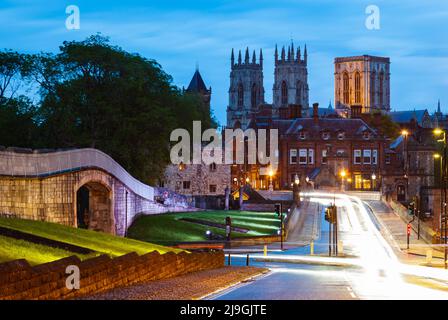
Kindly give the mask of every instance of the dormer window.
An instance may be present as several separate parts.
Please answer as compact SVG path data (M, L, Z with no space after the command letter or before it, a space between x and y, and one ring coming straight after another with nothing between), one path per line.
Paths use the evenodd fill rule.
M339 133L338 131L337 138L338 140L342 140L345 139L345 132L340 131Z
M300 131L299 134L299 139L301 140L305 140L306 139L306 135L305 131Z
M364 131L363 134L363 139L366 140L370 140L371 136L370 132L366 131Z
M328 132L323 132L322 135L322 139L325 140L329 140L330 138L330 133Z

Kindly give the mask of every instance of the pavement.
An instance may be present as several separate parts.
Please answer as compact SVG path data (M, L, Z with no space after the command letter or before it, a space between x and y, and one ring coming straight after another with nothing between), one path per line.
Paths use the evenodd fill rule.
M256 277L268 272L268 269L257 267L241 267L235 266L231 267L227 266L222 268L191 273L173 278L154 281L149 281L145 283L118 288L106 292L80 298L80 300L193 300L200 299L213 293L241 283L251 281L252 278Z
M381 232L384 237L390 244L400 261L404 263L419 265L438 267L444 267L443 258L444 254L441 247L430 244L421 238L419 239L414 229L411 229L411 232L409 244L409 249L407 249L407 221L405 221L396 213L390 208L388 204L382 201L364 201L372 210L378 222L381 226ZM431 260L428 260L427 255L433 256Z

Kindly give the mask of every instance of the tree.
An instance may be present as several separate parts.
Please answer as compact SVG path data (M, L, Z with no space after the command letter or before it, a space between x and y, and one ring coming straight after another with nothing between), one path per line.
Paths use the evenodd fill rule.
M64 42L57 56L41 55L32 57L29 72L41 86L42 103L39 109L40 137L39 145L50 147L88 147L97 148L109 154L135 176L148 183L153 183L160 177L169 161L169 136L172 130L179 127L190 128L193 120L202 120L204 128L214 123L205 112L198 97L185 94L173 85L171 77L165 73L157 62L126 52L119 47L111 46L107 38L97 35L82 41Z
M378 112L371 114L367 115L364 119L368 125L378 130L380 134L382 134L389 138L393 139L397 138L400 134L400 126L392 120L390 116L385 114Z

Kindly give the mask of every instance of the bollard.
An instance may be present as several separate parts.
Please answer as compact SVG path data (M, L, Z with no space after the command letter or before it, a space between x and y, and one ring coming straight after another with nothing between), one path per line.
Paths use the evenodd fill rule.
M341 240L339 240L337 246L338 251L338 255L343 255L343 241Z
M430 265L432 263L432 259L433 253L432 248L428 249L426 251L426 263Z
M311 241L310 246L310 255L314 255L314 241Z
M267 245L264 245L263 255L266 256L267 256Z
M246 266L249 266L249 254L247 254L246 259Z
M229 252L228 257L228 264L230 267L231 263L231 256Z

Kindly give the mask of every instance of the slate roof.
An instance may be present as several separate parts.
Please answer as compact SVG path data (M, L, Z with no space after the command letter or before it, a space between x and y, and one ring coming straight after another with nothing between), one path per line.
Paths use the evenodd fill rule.
M391 118L394 122L401 123L408 123L413 119L417 120L417 124L422 124L423 121L426 114L427 114L427 109L422 109L424 110L403 111L399 111L391 112L389 114Z
M376 131L371 128L361 119L352 119L330 118L319 118L317 124L313 118L295 118L297 119L285 120L273 120L273 127L278 129L280 134L292 135L297 134L302 130L304 130L312 136L317 135L324 131L332 133L335 133L343 131L347 137L352 137L360 135L365 131L370 131L371 134L376 135Z
M206 86L199 71L200 70L196 70L190 83L186 91L200 93L207 92L209 91Z

